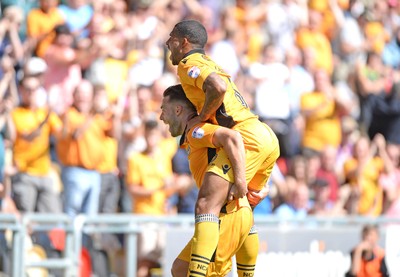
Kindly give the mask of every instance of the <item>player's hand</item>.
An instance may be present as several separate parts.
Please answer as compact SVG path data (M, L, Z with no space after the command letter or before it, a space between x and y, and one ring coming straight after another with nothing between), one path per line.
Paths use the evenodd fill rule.
M253 207L257 206L268 194L269 192L269 186L265 186L262 190L258 191L249 189L247 196L250 206Z
M379 151L384 151L386 147L386 141L383 135L379 133L378 134L377 133L373 139L374 144L375 143L378 148Z
M12 110L14 106L14 105L13 101L9 98L5 99L3 99L3 100L0 104L0 114L9 114Z
M365 241L360 242L358 246L357 245L357 249L360 253L361 252L365 250L371 250L373 247L370 242L363 240Z
M244 197L247 193L248 192L246 183L242 184L238 184L236 183L231 186L228 196L228 201L230 201L234 199L238 199Z

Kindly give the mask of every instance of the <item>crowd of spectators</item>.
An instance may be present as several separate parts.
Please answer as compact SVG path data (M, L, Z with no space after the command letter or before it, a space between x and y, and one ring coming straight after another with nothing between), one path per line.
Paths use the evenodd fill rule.
M20 1L1 1L0 39L0 191L3 211L31 212L64 213L69 215L125 212L154 215L192 212L197 194L188 169L185 153L178 150L178 142L171 138L159 118L162 93L168 86L178 83L165 43L174 25L180 20L190 18L199 20L206 26L209 36L206 52L231 76L253 111L275 131L280 140L281 156L270 180L271 188L270 196L257 207L256 213L276 215L285 219L302 218L308 214L324 216L358 215L369 216L400 216L400 2L396 0L210 0L54 0Z

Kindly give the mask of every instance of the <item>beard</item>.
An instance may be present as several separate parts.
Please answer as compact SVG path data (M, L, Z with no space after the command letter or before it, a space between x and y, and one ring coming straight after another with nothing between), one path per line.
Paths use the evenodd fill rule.
M182 135L183 131L178 124L170 124L169 126L169 130L172 137L177 137L181 135Z

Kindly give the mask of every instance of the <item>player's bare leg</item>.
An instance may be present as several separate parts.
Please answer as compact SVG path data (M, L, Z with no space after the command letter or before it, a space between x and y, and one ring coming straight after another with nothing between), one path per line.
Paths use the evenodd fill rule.
M195 209L195 231L193 239L191 256L189 264L188 276L204 276L207 272L208 266L215 251L216 250L219 238L219 214L223 205L225 204L229 190L229 184L227 181L216 175L208 172L205 175L199 194Z
M186 277L187 275L188 270L189 266L189 263L178 258L173 262L173 263L171 271L172 276L175 277Z

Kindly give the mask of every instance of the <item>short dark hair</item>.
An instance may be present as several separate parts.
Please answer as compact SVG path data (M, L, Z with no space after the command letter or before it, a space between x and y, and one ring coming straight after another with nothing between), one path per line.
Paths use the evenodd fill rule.
M365 239L368 234L372 231L374 231L378 233L379 235L379 228L377 224L367 224L365 225L364 225L361 232L362 234L362 238Z
M207 32L205 28L199 21L193 20L183 20L175 25L173 30L173 34L178 37L181 38L187 38L190 43L200 48L204 48L207 42L208 38Z
M198 111L196 109L192 102L188 99L185 93L181 84L177 84L169 87L164 91L163 95L164 99L165 97L169 97L169 101L178 101L182 103L186 106L186 108L190 109L196 112Z

